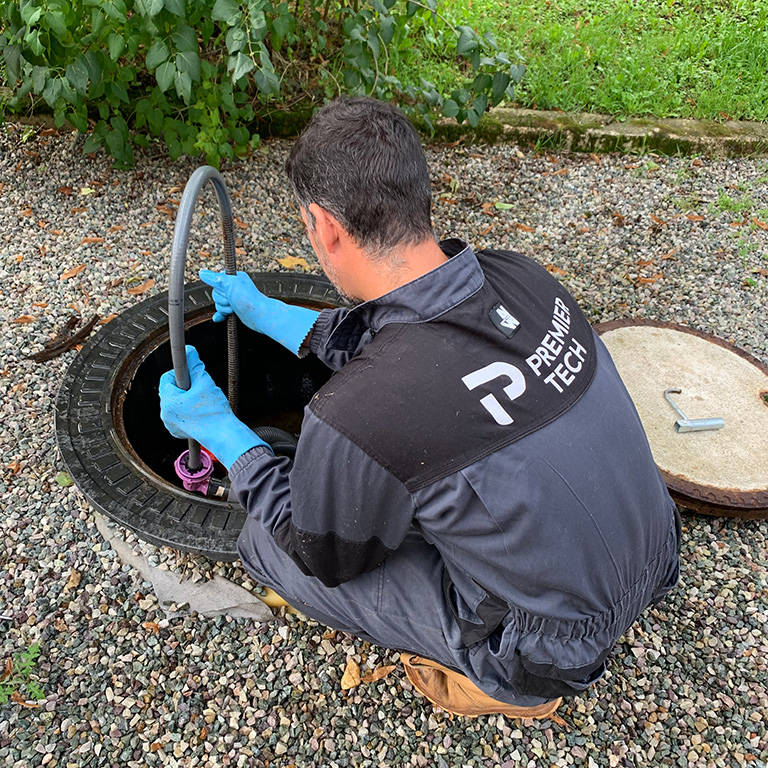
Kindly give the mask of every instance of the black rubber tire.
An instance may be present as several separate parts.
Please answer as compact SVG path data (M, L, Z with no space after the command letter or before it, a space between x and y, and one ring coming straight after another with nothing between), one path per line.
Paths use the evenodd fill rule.
M162 293L133 306L104 327L87 342L70 365L57 396L55 415L56 436L61 455L76 485L94 507L108 517L134 531L139 537L152 543L201 554L215 560L228 561L237 559L236 541L246 515L238 503L210 500L171 485L146 469L119 438L113 415L113 400L116 386L125 386L118 375L139 350L156 348L167 340L167 293ZM315 275L275 273L252 273L252 278L261 291L269 296L308 306L341 306L344 302L328 281ZM185 318L189 326L211 316L214 309L209 286L197 281L185 287Z

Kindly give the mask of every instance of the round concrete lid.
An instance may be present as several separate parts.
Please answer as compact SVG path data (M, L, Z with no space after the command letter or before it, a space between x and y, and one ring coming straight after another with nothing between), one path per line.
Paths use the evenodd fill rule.
M768 517L768 367L748 353L717 337L675 324L640 320L623 320L599 324L595 328L608 349L636 407L649 440L654 458L672 495L683 505L704 513L749 518ZM669 395L689 420L722 417L725 427L710 431L677 432L674 424L680 418L663 394L670 388L680 389L680 393Z

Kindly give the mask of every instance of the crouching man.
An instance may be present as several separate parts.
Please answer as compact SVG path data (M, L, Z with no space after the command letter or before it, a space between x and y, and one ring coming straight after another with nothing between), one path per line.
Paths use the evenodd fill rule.
M234 416L192 349L189 353L192 387L185 393L167 373L160 382L162 418L173 435L198 439L228 467L234 493L249 514L237 545L244 565L257 581L273 589L310 617L385 647L398 649L412 684L441 708L467 715L498 712L512 716L547 717L564 697L581 692L600 678L612 647L646 607L672 589L678 580L679 517L654 463L640 420L607 352L570 295L548 272L521 254L500 250L475 251L461 239L436 242L431 223L431 194L427 163L416 133L399 110L372 99L339 99L320 110L294 146L286 165L313 248L326 275L356 306L317 313L264 297L245 274L200 273L213 288L218 320L233 312L252 330L268 334L298 355L314 354L336 372L307 406L294 462L280 457Z

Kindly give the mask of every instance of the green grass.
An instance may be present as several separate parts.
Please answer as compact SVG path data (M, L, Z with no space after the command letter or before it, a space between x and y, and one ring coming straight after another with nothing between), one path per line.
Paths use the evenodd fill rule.
M521 52L527 65L526 75L516 94L516 105L570 111L591 111L623 117L640 116L768 120L768 0L549 0L441 0L437 9L455 24L466 23L481 32L493 32L502 50ZM445 54L419 35L410 55L400 63L402 78L423 76L443 85L453 85L461 72Z

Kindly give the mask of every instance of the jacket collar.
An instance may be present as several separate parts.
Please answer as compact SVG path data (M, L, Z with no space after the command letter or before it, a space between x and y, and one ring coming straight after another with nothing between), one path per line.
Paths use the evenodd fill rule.
M416 323L430 321L461 303L479 290L484 283L484 276L476 257L469 245L461 240L453 238L441 241L439 245L449 260L414 280L380 297L362 303L352 308L335 327L328 338L327 347L342 351L356 351L365 332L376 333L388 323Z

